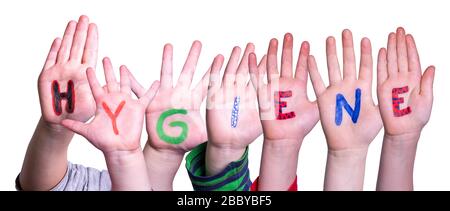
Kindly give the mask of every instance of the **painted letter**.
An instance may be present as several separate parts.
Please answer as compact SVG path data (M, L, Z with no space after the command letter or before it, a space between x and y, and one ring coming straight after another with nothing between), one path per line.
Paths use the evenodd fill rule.
M276 110L275 108L276 119L279 120L284 120L292 118L296 117L295 112L292 111L287 113L283 113L282 110L283 108L287 107L287 103L285 101L281 101L281 98L287 98L292 96L292 91L278 91L277 93L276 91L274 95L275 99L275 104Z
M164 120L168 117L173 115L176 114L181 114L185 115L187 114L187 110L183 109L169 109L161 114L157 122L157 128L156 128L159 138L164 141L171 144L179 144L183 142L187 137L188 131L188 126L186 122L180 121L176 121L169 123L170 128L171 127L180 127L182 130L179 136L177 137L170 136L165 133L163 127Z
M231 116L231 126L232 128L236 128L237 126L239 112L239 108L240 98L241 97L237 96L234 98L234 102Z
M341 125L342 121L342 107L344 107L347 112L351 117L353 123L356 123L359 117L361 102L361 91L358 87L355 92L355 106L354 111L351 107L346 100L344 96L340 93L336 95L336 111L335 122L337 126Z
M52 83L51 87L52 99L52 103L53 109L56 115L58 116L62 114L62 106L61 101L66 98L67 102L66 106L66 110L69 114L74 112L75 104L75 93L74 84L72 80L69 80L67 84L67 91L61 93L59 84L55 79Z
M105 111L112 121L113 130L116 135L120 134L119 133L117 126L116 120L118 116L123 108L126 102L125 101L121 101L121 102L114 113L112 113L110 109L106 103L104 102L102 102L102 106Z
M409 87L408 86L404 86L406 87L394 88L392 90L392 98L393 112L395 117L400 117L408 114L411 113L411 109L409 106L403 109L400 109L400 104L404 103L404 99L403 97L399 97L399 94L407 93L409 91Z

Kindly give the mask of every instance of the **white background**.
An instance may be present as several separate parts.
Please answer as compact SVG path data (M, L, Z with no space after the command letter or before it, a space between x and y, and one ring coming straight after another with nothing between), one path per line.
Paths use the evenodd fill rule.
M432 64L436 66L435 99L431 120L422 133L415 164L415 190L450 190L450 152L450 141L447 134L450 102L445 92L449 90L448 80L450 75L449 28L450 15L446 1L379 0L375 1L346 0L334 1L315 0L303 1L274 0L270 1L257 0L253 1L236 0L216 1L209 0L151 1L104 1L82 0L65 1L59 0L0 1L0 190L14 190L14 180L20 170L27 146L40 116L40 110L36 82L52 40L62 36L67 22L72 19L77 20L81 14L87 14L99 27L100 46L99 59L109 55L116 69L121 64L126 64L142 83L148 86L151 81L158 79L163 45L168 42L174 44L174 76L177 78L192 41L197 39L203 42L203 49L195 78L197 82L216 54L221 53L228 57L232 47L236 45L244 47L247 42L254 42L259 57L265 52L270 38L282 39L285 32L293 32L296 52L302 41L307 39L311 44L312 53L316 56L322 77L326 80L325 40L330 34L340 40L341 31L345 28L352 29L356 45L364 35L371 39L375 58L377 50L386 45L388 33L395 30L397 26L403 26L415 36L423 66ZM321 125L317 124L314 130L306 137L300 152L298 171L299 190L322 190L327 148ZM102 169L106 166L101 152L89 144L87 140L76 135L69 149L69 161ZM375 190L383 131L381 131L370 147L366 165L365 190ZM250 167L252 180L258 176L262 142L261 137L250 146ZM174 190L193 190L183 163L174 182ZM315 99L309 83L309 96ZM359 56L359 45L355 51ZM147 138L144 132L142 142Z

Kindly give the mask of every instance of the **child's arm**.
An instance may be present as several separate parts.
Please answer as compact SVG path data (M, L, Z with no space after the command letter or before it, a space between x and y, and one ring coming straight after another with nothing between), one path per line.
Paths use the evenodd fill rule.
M147 165L147 168L154 190L172 190L173 180L178 170L183 158L184 154L207 140L206 127L200 112L200 107L206 96L210 70L205 73L201 81L197 84L195 88L191 89L192 79L194 75L201 50L201 42L195 41L192 46L178 80L175 86L173 84L173 74L172 62L173 52L172 45L168 44L164 46L161 73L161 86L153 101L148 106L146 110L146 127L148 135L148 141L144 149L144 154ZM132 77L132 88L137 96L143 95L144 90L137 80Z
M249 63L252 84L256 88L257 92L260 116L262 124L264 136L264 141L261 164L260 175L258 182L258 190L289 190L296 178L298 155L303 139L312 129L318 121L319 115L316 103L308 100L306 91L307 83L307 58L309 54L309 44L305 41L301 47L294 76L292 68L293 63L292 58L293 38L291 34L286 34L284 38L281 67L281 76L278 72L277 57L278 40L272 39L270 42L267 55L267 61L264 57L259 68L256 65L256 58L255 54L250 54ZM267 74L268 85L264 83L264 74Z
M42 116L31 139L23 164L19 179L21 187L25 190L49 190L58 184L67 172L67 149L74 134L59 124L64 119L72 119L80 121L86 121L94 114L95 108L95 104L88 86L85 71L87 67L95 67L97 59L98 39L96 24L90 23L86 16L81 16L78 22L72 21L68 24L62 40L58 38L54 40L42 71L39 77L38 83L38 87ZM69 100L68 95L64 95L68 90L73 91L74 95ZM73 88L68 89L70 84L74 84ZM68 106L69 102L73 102L73 106Z
M311 79L318 103L322 126L327 140L328 148L328 154L324 188L326 190L362 190L363 186L366 157L369 145L376 136L381 128L382 124L378 108L374 103L372 97L372 63L371 46L370 42L367 38L363 38L361 42L361 58L358 78L356 72L356 62L354 52L352 33L348 30L344 30L342 34L343 52L343 78L342 78L337 55L335 39L329 36L326 43L328 72L330 84L326 88L322 80L313 56L308 57L308 68L310 72Z
M377 190L413 190L413 175L414 161L418 142L422 130L429 120L431 114L433 99L433 81L435 68L430 65L422 75L418 52L412 35L405 35L404 28L398 28L396 33L389 34L387 50L383 48L380 50L378 60L378 97L380 106L381 116L383 120L385 131L381 156L377 186Z
M256 93L249 80L248 56L254 51L254 45L249 43L246 48L241 59L241 49L238 47L233 48L221 83L220 76L220 71L223 61L223 56L217 56L212 66L207 97L207 107L206 114L208 137L205 159L206 171L206 176L212 176L221 173L229 164L238 160L243 156L246 149L262 132L262 129L256 103Z
M159 83L155 82L146 93L137 100L132 98L129 77L130 73L124 65L120 69L120 84L115 78L110 59L106 58L103 61L106 83L106 89L102 88L96 78L94 70L90 67L87 71L87 76L97 107L96 114L93 120L87 124L77 121L65 119L61 122L64 126L88 139L92 144L103 152L111 178L112 190L152 190L146 169L146 165L140 144L140 139L144 117L145 109L152 99L158 88Z

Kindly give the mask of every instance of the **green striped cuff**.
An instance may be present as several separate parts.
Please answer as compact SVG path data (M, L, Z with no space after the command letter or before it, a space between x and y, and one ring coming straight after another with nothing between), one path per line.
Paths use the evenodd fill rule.
M247 191L250 189L251 183L248 166L248 146L244 153L240 159L229 164L226 167L223 171L218 174L211 176L206 176L205 163L205 154L207 142L200 145L193 149L186 157L186 167L193 186L194 190L199 191Z

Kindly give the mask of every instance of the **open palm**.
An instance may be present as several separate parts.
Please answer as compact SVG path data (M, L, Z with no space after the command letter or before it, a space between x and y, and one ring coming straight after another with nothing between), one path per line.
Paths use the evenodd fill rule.
M63 120L62 124L71 130L83 136L104 153L116 151L130 151L140 149L140 139L144 117L145 109L157 91L158 83L154 83L144 96L136 100L131 97L131 92L129 75L131 75L124 65L121 67L120 76L120 84L116 81L110 60L106 57L103 61L105 76L107 83L106 89L102 88L96 78L94 70L90 67L87 71L87 76L96 104L97 109L94 119L87 124L73 120Z
M267 56L262 58L259 67L257 67L255 54L250 54L249 63L252 83L257 91L260 116L264 133L265 139L268 140L291 139L300 140L309 133L318 121L318 111L316 103L308 100L306 86L307 88L307 58L309 54L309 45L306 41L302 44L296 67L295 76L293 76L292 65L292 56L293 38L291 34L286 34L284 38L281 67L281 75L279 74L277 64L277 54L278 42L275 38L270 41ZM267 71L267 76L268 84L265 84L264 78ZM285 102L286 106L280 106Z
M354 51L352 33L348 30L344 30L342 35L343 45L343 66L344 77L342 78L336 51L336 45L334 37L329 37L326 44L327 54L327 60L330 85L326 88L317 69L317 65L313 56L310 56L308 60L308 68L310 72L311 79L318 101L321 121L327 140L329 150L342 150L364 148L368 146L378 133L382 126L378 108L374 103L372 97L372 64L371 45L369 40L365 37L361 42L361 60L358 80L356 77L356 65ZM353 114L357 113L356 102L358 98L360 99L360 106L359 115L353 117L342 107L342 116L337 112L339 96L343 96L354 111ZM359 97L355 95L360 91ZM339 123L339 117L343 117Z
M256 93L249 80L248 55L254 51L254 44L248 44L239 64L240 52L240 47L235 47L232 52L223 77L222 84L220 82L220 71L223 61L221 56L216 57L214 64L212 66L210 78L210 85L208 91L206 117L207 121L208 139L209 143L221 146L231 147L236 149L244 148L252 142L262 133L262 129L256 104Z
M58 124L64 119L71 119L81 121L86 121L95 113L95 103L86 78L86 70L89 66L95 68L97 59L98 40L97 29L96 25L92 23L90 25L87 16L81 16L78 22L70 21L67 26L62 41L58 38L54 40L42 71L39 77L38 84L38 88L43 119L49 123L54 124ZM54 106L54 97L53 84L60 88L58 93L63 93L68 94L68 90L69 82L73 83L72 108L69 107L67 98L61 98L61 106L59 110Z
M156 149L166 149L185 152L188 151L207 140L206 127L199 110L202 102L206 96L210 70L206 72L201 81L193 90L190 89L192 81L201 50L201 42L195 41L192 46L176 86L173 88L172 63L173 50L170 44L165 45L163 55L163 59L161 71L161 86L153 101L149 105L146 110L146 123L150 146ZM143 95L144 91L143 87L132 76L132 87L137 96Z
M421 67L418 52L412 35L405 35L404 28L399 28L396 33L389 34L387 50L383 48L379 51L378 66L378 97L380 106L381 116L383 120L385 131L388 135L401 135L420 131L428 121L430 117L433 100L432 88L434 76L434 66L428 67L422 76ZM402 98L402 102L395 104L394 98ZM393 107L398 107L395 111ZM397 96L393 95L395 91Z

